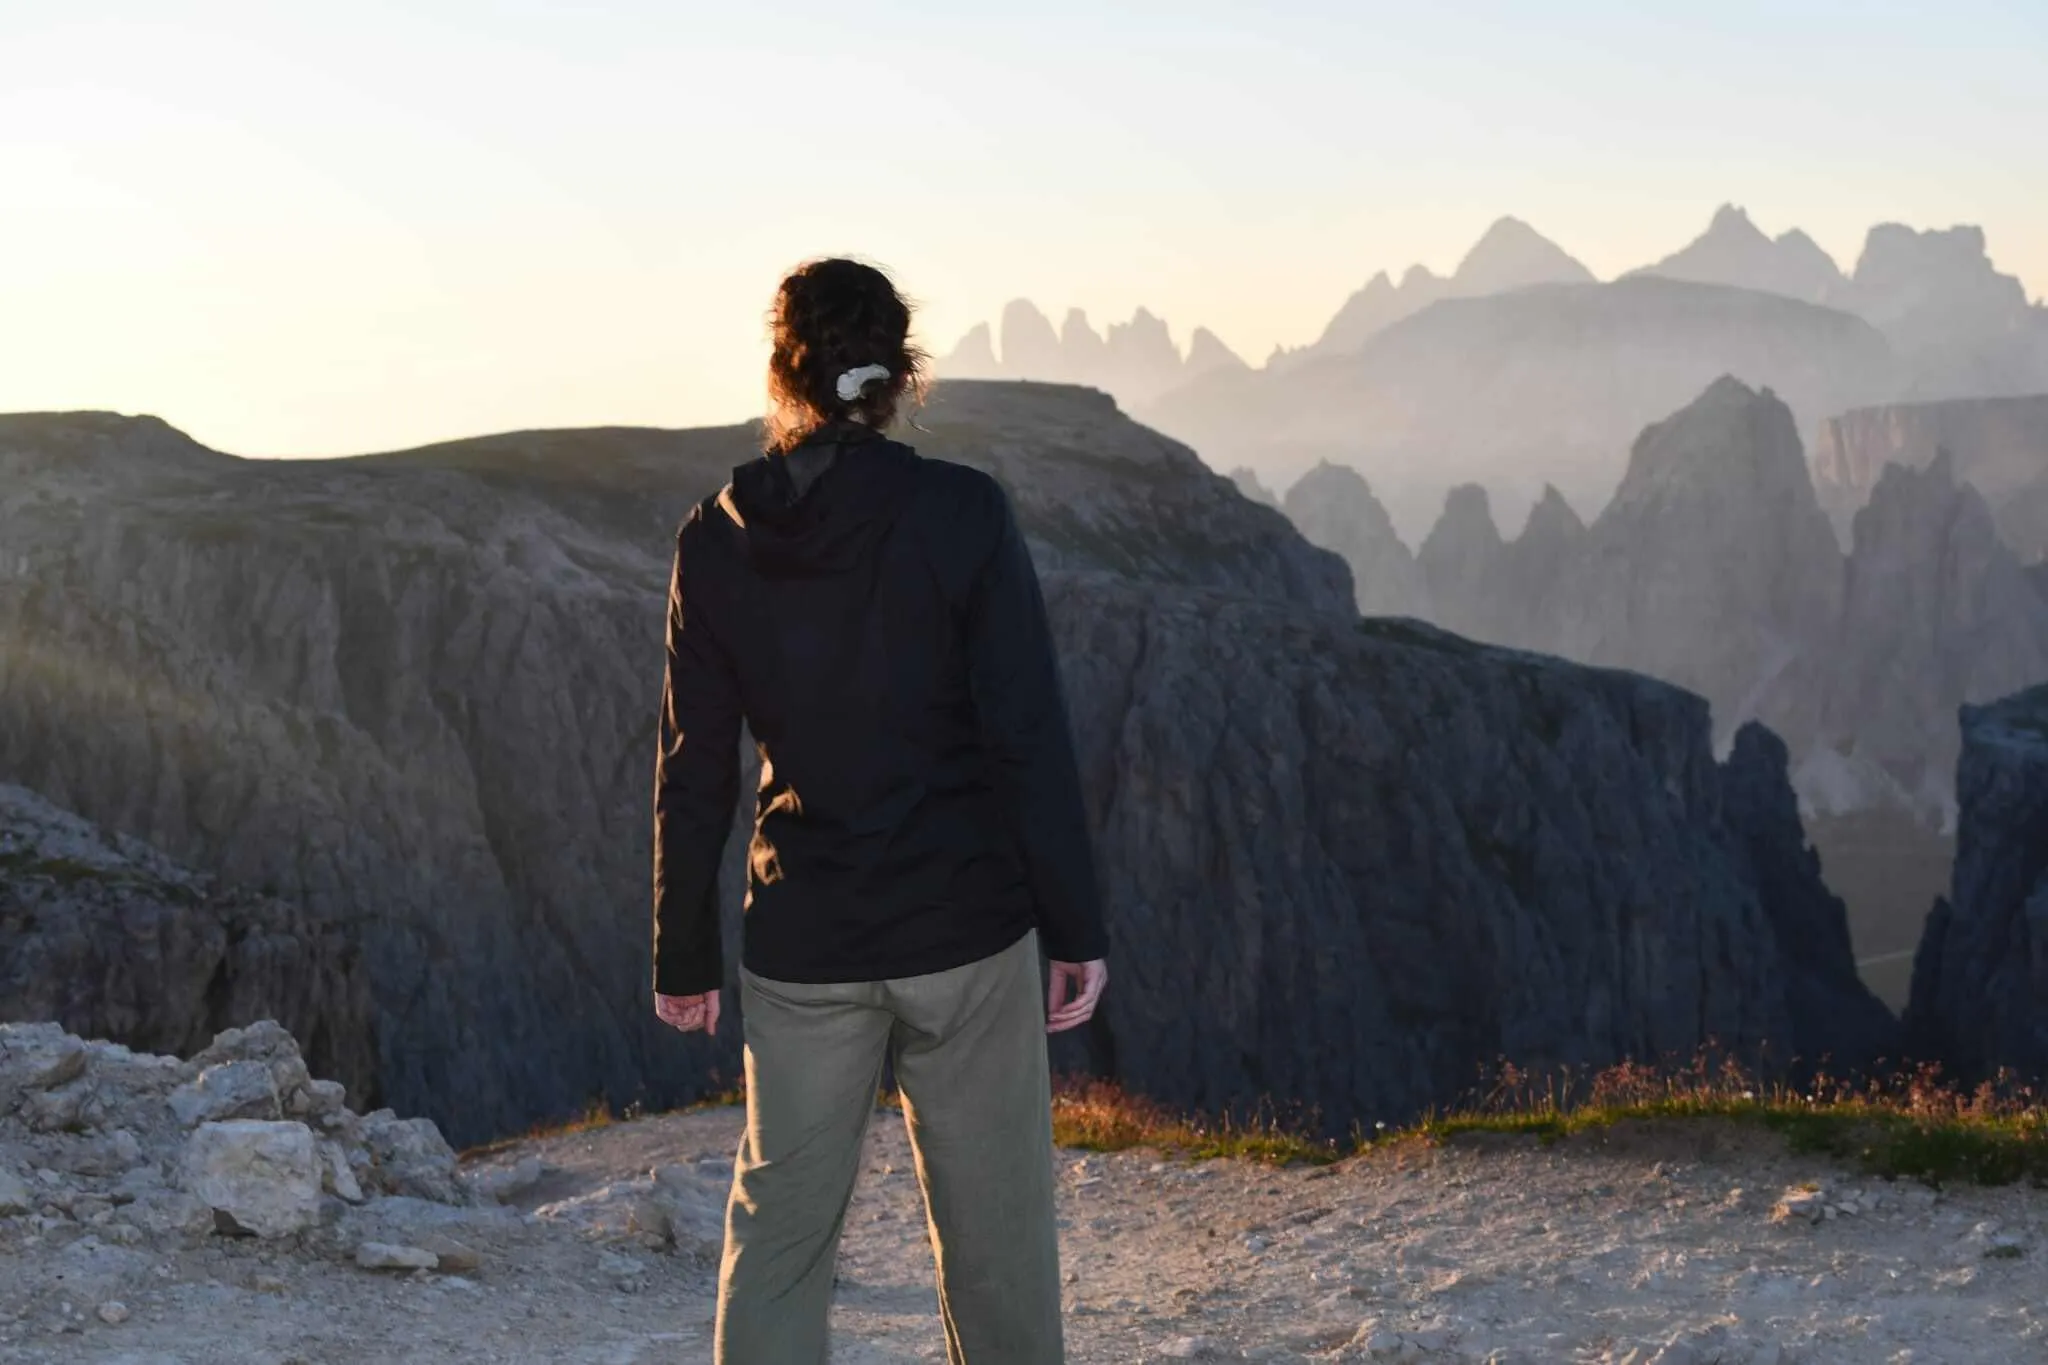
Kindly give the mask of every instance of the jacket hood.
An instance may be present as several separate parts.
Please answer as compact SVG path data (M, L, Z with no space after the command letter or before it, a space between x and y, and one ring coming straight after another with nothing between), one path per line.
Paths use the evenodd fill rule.
M785 577L842 573L858 565L891 527L908 498L916 457L910 449L856 423L822 429L784 454L765 455L734 469L730 485L720 494L719 505L738 528L752 563L764 574Z

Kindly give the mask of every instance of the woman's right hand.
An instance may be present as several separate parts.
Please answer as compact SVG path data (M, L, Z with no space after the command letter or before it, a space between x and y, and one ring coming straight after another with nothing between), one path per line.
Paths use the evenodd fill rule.
M1047 1032L1054 1033L1072 1028L1090 1019L1107 983L1107 961L1099 959L1083 963L1052 962L1048 1004Z
M701 1029L709 1035L715 1034L720 1012L720 992L713 991L704 994L681 996L655 994L655 1005L658 1018L685 1033Z

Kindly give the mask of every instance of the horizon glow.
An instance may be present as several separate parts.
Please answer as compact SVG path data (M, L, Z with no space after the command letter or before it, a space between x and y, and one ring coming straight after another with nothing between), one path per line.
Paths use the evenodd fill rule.
M1970 1L1952 6L1730 3L1651 15L1610 0L1576 0L1537 16L1498 0L1447 12L1295 0L1268 6L1049 3L1013 12L963 12L923 0L761 7L623 3L567 14L532 0L369 1L338 12L225 0L29 7L0 0L0 48L11 60L0 112L0 411L90 408L156 413L214 447L251 455L356 453L521 427L732 422L760 411L764 308L780 272L806 256L847 251L884 264L921 304L920 333L938 355L1021 295L1055 320L1079 305L1099 329L1147 306L1183 345L1200 324L1256 365L1278 344L1305 344L1373 273L1421 263L1444 275L1495 217L1519 216L1606 279L1671 253L1733 201L1771 236L1798 226L1850 270L1870 225L1984 226L1994 261L2038 298L2048 290L2048 177L2028 170L2048 142L2048 5Z

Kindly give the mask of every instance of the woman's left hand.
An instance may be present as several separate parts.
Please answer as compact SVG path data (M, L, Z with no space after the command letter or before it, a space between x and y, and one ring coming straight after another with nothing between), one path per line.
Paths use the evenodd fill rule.
M701 1029L708 1035L715 1034L720 1011L720 992L714 991L696 995L675 996L656 993L655 998L655 1012L662 1021L686 1033Z

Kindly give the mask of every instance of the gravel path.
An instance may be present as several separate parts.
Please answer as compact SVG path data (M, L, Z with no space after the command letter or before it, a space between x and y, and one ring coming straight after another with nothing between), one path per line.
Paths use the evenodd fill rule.
M2042 1302L2048 1196L2026 1188L1948 1191L1855 1178L1734 1127L1688 1124L1576 1140L1548 1149L1519 1141L1378 1153L1324 1169L1274 1169L1241 1162L1167 1163L1148 1153L1060 1156L1070 1358L1083 1363L1219 1358L1271 1361L1628 1362L1632 1365L2013 1365L2048 1360L2048 1305ZM29 1233L0 1219L0 1361L120 1362L124 1365L333 1365L378 1362L688 1362L709 1358L712 1270L696 1237L665 1251L629 1220L652 1167L672 1167L706 1218L714 1218L741 1122L737 1110L659 1116L530 1142L468 1165L481 1178L545 1172L507 1206L475 1211L381 1200L401 1242L432 1222L478 1253L474 1269L407 1272L358 1268L349 1252L377 1229L366 1221L287 1245L216 1236L197 1249L166 1252L100 1242L90 1231ZM924 1224L900 1122L878 1114L842 1257L834 1360L846 1365L943 1360Z

